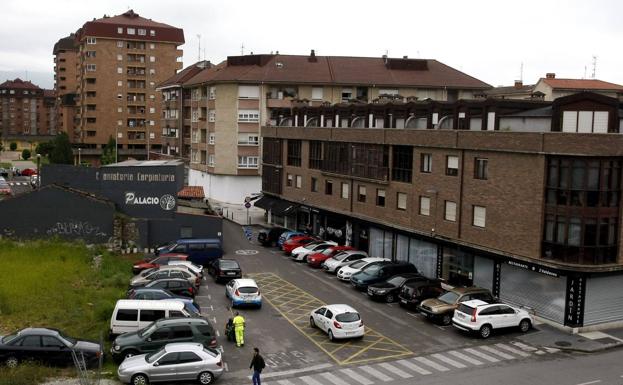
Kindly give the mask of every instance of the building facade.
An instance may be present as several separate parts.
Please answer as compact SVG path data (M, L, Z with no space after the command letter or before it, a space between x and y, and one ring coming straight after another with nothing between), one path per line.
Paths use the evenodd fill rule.
M491 86L435 60L421 59L317 56L313 50L309 56L271 54L259 55L232 56L220 64L208 67L183 83L183 88L190 91L189 107L183 110L182 124L190 124L190 184L202 186L208 197L220 201L234 203L243 202L245 196L259 192L261 184L260 171L260 126L265 125L285 125L288 121L281 111L286 111L295 103L302 102L310 106L318 106L346 101L368 103L384 95L400 99L415 100L419 99L448 100L471 99Z
M476 285L490 289L501 300L531 308L539 316L554 323L575 328L593 328L623 321L623 297L613 288L623 285L620 215L621 168L623 157L619 100L588 92L548 101L493 100L446 102L391 102L362 105L346 104L318 107L303 106L290 109L288 126L263 126L262 196L255 205L266 209L271 223L297 229L312 228L315 234L366 250L372 256L411 261L427 276L442 278L448 285ZM341 121L339 128L327 121Z
M162 130L160 126L161 104L156 98L156 85L169 78L182 68L182 51L177 48L185 42L182 29L147 19L130 10L121 15L93 20L85 23L74 35L75 43L73 50L63 38L57 45L57 91L62 103L70 104L70 94L75 93L74 129L70 136L75 146L80 147L83 159L97 163L109 138L114 138L117 144L119 159L129 158L148 159L150 147L160 151ZM67 76L61 80L61 61L64 57ZM75 69L69 71L69 58L75 53ZM68 122L66 129L70 130L69 117L64 117ZM75 73L75 80L71 79L70 73Z
M53 49L54 61L54 88L56 120L58 131L66 133L72 142L79 142L79 131L75 130L77 121L76 112L76 103L75 103L77 87L77 70L78 48L75 34L71 34L61 39L55 44Z

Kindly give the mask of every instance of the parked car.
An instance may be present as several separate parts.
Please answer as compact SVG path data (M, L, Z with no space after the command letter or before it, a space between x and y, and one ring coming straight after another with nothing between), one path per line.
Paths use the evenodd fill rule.
M259 287L253 279L236 279L229 281L225 288L225 294L231 301L231 308L242 305L251 305L261 307L262 305L262 299Z
M348 250L339 253L328 259L321 265L326 272L332 273L336 273L342 267L350 264L355 261L369 257L366 252L358 250Z
M419 312L431 320L440 322L444 325L450 325L452 321L454 311L461 302L477 299L490 303L496 302L490 291L486 289L477 287L457 287L448 291L437 298L433 298L422 301L417 307Z
M273 227L270 229L264 230L260 230L257 238L259 243L265 246L277 246L280 235L289 230L281 227Z
M208 269L208 273L213 276L213 277L216 282L223 281L228 281L232 279L242 278L242 273L241 268L239 264L236 260L230 259L219 259L214 261L209 265Z
M279 237L277 245L281 250L282 247L284 242L295 236L301 236L306 235L305 233L298 231L287 231L282 233Z
M156 255L164 255L169 254L176 255L180 254L187 255L187 259L197 264L206 266L211 261L222 257L223 253L222 244L221 240L217 238L200 239L196 238L183 238L163 246L156 248Z
M452 321L453 326L461 330L471 332L478 332L482 338L488 338L494 330L506 328L517 328L524 333L530 330L533 323L532 317L526 310L513 307L509 305L500 303L496 304L492 304L479 300L469 300L461 303L455 311Z
M316 252L311 254L307 257L307 262L308 266L316 268L320 268L323 262L332 257L338 253L342 251L355 250L352 246L331 246L320 252Z
M202 385L212 384L223 372L222 353L216 349L206 348L202 344L188 343L169 343L157 351L150 353L128 358L119 366L117 374L121 382L136 385L145 385L151 383L181 381L197 381Z
M9 174L9 170L4 168L0 168L0 177L8 178Z
M151 282L144 286L144 288L151 288L166 289L177 295L193 298L198 293L198 289L186 279L182 278L169 278L165 279L161 279L155 280Z
M148 269L160 267L162 265L166 265L169 261L176 260L184 260L188 257L185 255L167 255L165 256L158 256L154 258L146 258L139 262L133 265L132 271L134 275L140 274L143 271Z
M337 243L332 241L318 241L316 242L312 242L294 249L291 253L292 257L297 261L307 262L308 255L315 253L323 251L328 248L333 246L337 246Z
M391 263L373 265L365 268L361 271L352 275L350 279L351 285L358 290L367 290L368 286L385 280L398 274L414 273L418 273L417 268L412 263L406 262L389 262Z
M372 257L363 258L348 262L337 271L337 278L342 281L350 282L350 277L354 274L358 273L363 269L373 264L383 263L390 262L390 260L382 258Z
M431 298L437 298L445 292L441 286L441 281L432 279L434 280L418 281L406 283L401 289L398 295L400 306L410 309L414 309L422 301Z
M180 301L191 304L200 314L200 306L191 298L174 294L170 291L166 289L162 289L139 287L141 288L132 289L128 291L126 295L127 299L144 300L164 300L171 299Z
M188 304L174 299L168 300L137 300L123 299L117 301L111 317L109 333L109 338L125 333L139 330L147 326L152 322L162 318L183 317L199 317L200 315L192 304Z
M364 337L365 331L363 323L360 315L355 309L348 305L342 304L332 304L323 306L314 310L310 314L310 325L313 329L316 327L328 334L329 340L334 341L335 339Z
M162 318L151 323L139 330L119 335L114 341L112 345L111 352L114 361L118 363L129 357L158 350L166 344L173 342L196 342L201 344L206 347L216 347L217 343L215 330L208 320L201 318Z
M12 190L10 186L6 181L4 177L0 177L0 195L12 195Z
M5 336L0 336L0 362L11 368L17 367L20 362L32 360L46 364L51 365L65 366L73 364L72 351L84 354L86 364L90 367L95 366L103 353L102 346L95 342L75 339L66 335L59 330L47 328L26 328Z
M290 255L293 250L300 246L306 245L310 243L319 241L318 238L307 235L303 235L299 236L296 236L289 239L282 244L282 249L286 255Z
M397 301L400 290L407 284L417 282L429 282L431 280L417 273L402 273L393 276L388 279L368 286L367 291L367 295L374 300L381 300L385 302L390 303Z
M37 171L33 169L29 168L28 168L21 170L21 175L31 177L29 176L36 175L37 173Z
M196 287L200 286L201 282L201 278L190 272L188 268L183 266L163 265L160 267L144 271L144 272L132 278L130 284L130 288L141 287L154 280L172 278L182 278L187 280Z
M166 265L173 266L183 266L187 267L189 271L202 278L203 278L204 275L203 266L187 260L182 260L172 259L167 262Z

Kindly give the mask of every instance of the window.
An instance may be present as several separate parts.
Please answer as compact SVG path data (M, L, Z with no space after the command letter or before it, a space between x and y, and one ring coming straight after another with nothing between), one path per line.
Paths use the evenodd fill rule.
M400 92L396 89L379 89L379 95L392 95L392 96L400 94L398 93Z
M181 325L179 326L174 326L170 329L172 329L172 334L171 338L174 339L184 339L191 338L193 337L193 333L191 329L188 325Z
M123 74L123 68L121 67L117 67L117 73L119 74Z
M142 309L140 312L140 321L152 322L157 320L161 318L165 318L165 311L163 310L152 310Z
M432 171L432 154L421 154L420 158L421 162L421 166L420 168L421 172L426 173L431 173Z
M314 177L311 177L311 191L313 192L317 192L318 190L318 179Z
M118 87L122 87L123 85L123 81L119 80L118 82L117 80L117 85Z
M150 43L149 45L150 49L155 49L155 43Z
M238 134L238 144L241 145L258 145L259 143L259 136L256 134Z
M238 90L238 96L239 98L250 99L258 99L260 95L260 90L259 86L251 85L239 85Z
M96 38L94 37L87 37L86 42L87 40L87 44L96 44Z
M293 175L291 174L287 174L286 182L286 186L291 187L292 187L293 183Z
M300 189L301 187L302 189L302 176L298 175L296 175L296 183L295 187Z
M321 169L322 165L322 141L309 141L309 169Z
M117 33L120 34L124 33L123 32L123 28L122 27L118 27L117 29Z
M456 203L452 201L445 201L445 206L444 219L450 221L455 222L456 220Z
M312 87L312 95L311 99L314 100L323 100L323 87Z
M302 145L301 140L293 140L289 139L287 142L287 165L292 166L301 167L301 147Z
M86 71L89 72L95 72L96 70L96 64L87 64L86 67Z
M458 156L447 156L446 158L447 162L446 175L453 176L457 176L458 174Z
M122 107L118 107L117 109L118 113L122 113L123 112L123 108Z
M149 75L155 75L156 73L155 69L151 68L153 69L149 69Z
M203 360L193 352L180 352L179 359L179 363L181 364L185 363L198 362ZM192 331L191 334L192 336Z
M362 203L366 201L366 196L367 192L366 190L366 186L362 185L359 185L358 188L358 202L362 202Z
M116 320L121 321L136 321L138 318L138 310L134 309L119 309L117 312Z
M478 206L474 205L473 208L473 224L474 226L484 228L486 223L486 208L481 206Z
M86 53L86 57L96 57L96 51L87 51Z
M62 348L66 346L57 339L57 338L49 336L42 336L42 346L45 347L49 347Z
M150 30L150 36L156 36L156 31L154 30Z
M155 109L154 107L150 107L149 109L149 113L153 114L154 112L155 114Z
M149 59L151 63L152 61L152 63L156 61L156 60L155 56L150 56Z
M325 181L325 194L328 195L332 195L332 192L333 182L329 180Z
M209 133L208 140L208 144L212 144L211 145L215 144L215 133Z
M40 347L41 345L41 341L40 336L37 336L33 335L31 336L27 336L22 339L20 345L24 347Z
M215 122L215 118L216 112L215 110L209 110L208 113L208 121L211 122Z
M392 165L392 180L400 182L411 183L412 177L413 149L411 146L393 146L392 150L393 154Z
M255 156L239 156L238 159L238 168L258 168L258 161L259 157Z
M377 206L384 207L385 205L385 193L386 193L384 189L377 189L376 204Z
M146 29L138 29L138 35L142 36L146 36Z
M565 132L592 133L607 133L608 129L609 111L563 111L562 127L562 131Z
M430 197L420 196L420 209L419 211L420 215L430 216Z
M397 195L397 209L402 210L406 210L407 208L407 194L405 193L398 192Z
M259 122L259 110L239 110L238 113L238 122Z
M127 34L130 35L134 35L135 33L135 28L127 28Z
M353 92L352 88L346 88L342 90L341 99L342 102L344 103L349 102L352 98Z
M212 86L209 89L209 99L215 99L216 87Z
M214 167L215 163L215 155L213 154L209 154L208 157L208 166L213 167Z
M168 353L160 359L158 361L159 366L164 366L177 364L178 363L178 359L179 353Z
M475 162L474 171L475 175L474 176L475 179L487 180L488 178L488 159L480 158L475 158Z
M124 46L124 41L117 41L117 48L123 48Z
M349 183L343 182L341 184L341 198L345 199L349 199L350 192L349 189L350 186Z

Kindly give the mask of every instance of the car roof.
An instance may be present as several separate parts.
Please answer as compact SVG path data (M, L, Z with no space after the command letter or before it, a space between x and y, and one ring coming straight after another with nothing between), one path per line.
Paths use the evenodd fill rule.
M323 306L330 310L334 313L342 313L351 312L358 313L354 308L348 305L344 304L331 304Z
M496 305L494 304L490 304L484 301L476 299L477 300L471 300L462 302L462 304L466 305L472 308L480 307L490 305Z
M177 343L172 343L166 344L164 348L166 352L172 352L193 351L202 351L204 346L200 343L183 342L179 342Z
M184 304L179 301L174 299L158 300L147 300L125 299L121 299L123 300L118 300L115 307L121 309L141 309L164 310L173 308L176 309L180 309L184 308Z
M236 262L234 263L239 264L237 260L233 259L220 258L215 261L218 261L220 264L220 262L225 261Z
M18 330L18 335L33 335L31 334L46 335L55 336L59 335L59 330L50 328L49 328L28 327L30 328L25 328L19 331Z
M168 281L176 281L190 283L187 279L183 278L164 278L160 279L154 280L147 284L146 286L150 285L155 282Z
M367 253L363 251L359 250L345 249L347 250L343 250L340 252L348 255L357 254L366 254L367 256ZM367 257L363 259L371 258L375 258L373 257Z
M207 319L198 317L192 317L188 318L184 317L171 317L169 318L162 318L156 321L155 322L159 325L169 325L192 324L204 324L211 325Z
M241 278L243 279L234 279L233 281L239 286L254 287L258 287L257 282L256 284L255 280L246 278Z
M464 294L478 292L489 292L489 290L482 288L474 286L470 286L472 287L456 287L449 290L449 291L454 292L458 294Z

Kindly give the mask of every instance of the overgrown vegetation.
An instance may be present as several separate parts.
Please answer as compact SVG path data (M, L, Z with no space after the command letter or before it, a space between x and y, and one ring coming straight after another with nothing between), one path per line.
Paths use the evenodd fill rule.
M95 248L90 249L85 244L54 240L29 241L24 243L0 239L0 335L30 326L49 327L61 329L69 335L84 339L99 340L101 334L104 338L105 346L104 351L109 352L110 344L106 339L110 319L116 300L124 296L131 273L132 260ZM74 374L75 370L71 368L62 369L31 365L11 370L0 365L0 385L9 385L36 384L46 378ZM107 371L114 371L113 365L109 362L104 366ZM93 258L101 254L101 258Z

